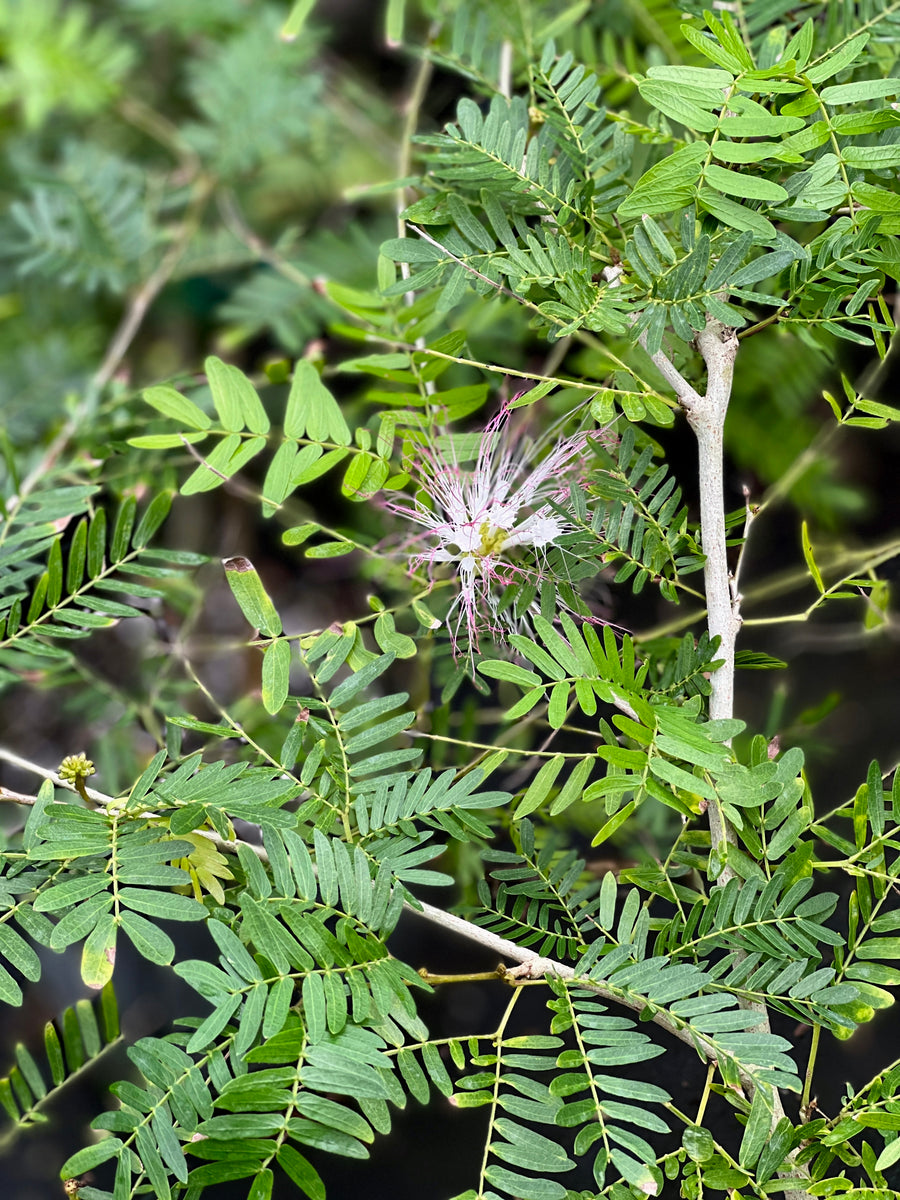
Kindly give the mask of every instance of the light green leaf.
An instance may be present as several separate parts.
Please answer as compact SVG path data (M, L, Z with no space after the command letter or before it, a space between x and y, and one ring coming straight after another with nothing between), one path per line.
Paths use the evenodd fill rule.
M112 914L107 913L101 916L84 943L81 964L81 973L83 981L88 987L99 990L112 978L115 963L118 923Z
M592 840L591 845L596 846L601 844L609 838L619 827L625 823L635 810L637 804L633 799L609 819L601 828Z
M307 445L297 455L297 463L298 469L292 482L292 487L296 488L313 481L321 476L346 457L348 451L343 448L334 449L323 454L320 445ZM311 460L307 463L304 457L308 451L312 455Z
M713 132L718 126L718 115L701 106L704 101L709 104L721 106L724 102L721 92L712 92L711 96L704 94L704 90L699 88L674 87L668 82L650 79L640 82L639 87L640 94L645 100L659 111L688 128L702 132Z
M717 89L721 94L721 89L731 87L735 81L732 72L710 68L681 65L660 65L648 67L647 74L650 78L663 80L672 84Z
M518 1200L565 1200L567 1189L557 1181L523 1176L493 1163L484 1171L485 1179Z
M265 590L257 572L249 560L241 556L236 556L223 561L226 577L233 593L245 617L253 628L270 637L278 637L282 631L281 619Z
M107 889L110 885L110 877L103 873L94 873L67 880L40 893L34 901L34 909L39 912L53 912L67 909L96 894Z
M262 700L267 712L274 715L280 711L287 699L288 694L291 659L291 649L290 642L283 638L278 638L267 647L264 655L262 669Z
M719 130L722 135L730 138L741 137L760 137L770 139L785 133L792 133L804 128L806 122L800 117L753 113L755 114L748 116L725 117L720 121Z
M703 1162L713 1157L715 1150L715 1145L712 1135L706 1128L690 1126L684 1129L682 1137L682 1144L689 1157L695 1162Z
M897 1137L886 1145L877 1159L875 1163L875 1171L884 1171L895 1164L900 1158L900 1137Z
M257 392L248 378L237 367L225 363L213 355L205 360L205 370L215 406L225 429L236 433L246 428L257 434L263 435L269 432L269 421Z
M285 531L282 535L282 540L285 545L299 545L304 543L311 536L319 530L320 526L313 522L308 522L298 526L294 527Z
M776 234L775 228L770 221L759 213L721 195L705 187L697 197L699 204L706 210L725 224L736 229L753 233L756 238L765 241L775 240Z
M353 457L345 473L341 488L342 494L356 501L370 499L382 486L390 475L390 467L387 462L368 453L359 453Z
M705 141L698 141L682 148L667 156L641 176L633 191L619 206L618 215L621 220L628 220L646 215L663 214L685 206L693 200L696 188L709 147Z
M263 514L268 517L273 514L292 490L293 480L296 473L297 446L292 442L286 441L281 444L273 457L266 474L262 489L264 499L263 504Z
M385 653L393 652L399 658L407 659L414 657L417 651L416 642L410 637L397 631L393 614L389 612L382 612L375 622L374 635L380 649Z
M785 189L778 184L747 173L740 173L728 170L711 163L704 171L704 180L717 190L733 196L739 196L745 199L755 199L775 203L783 202L789 198Z
M812 84L817 85L841 71L851 63L861 54L869 39L869 33L863 33L847 42L832 54L828 55L821 61L815 61L804 73Z
M240 1005L242 997L239 992L224 999L193 1033L186 1047L187 1052L191 1054L203 1049L215 1040L218 1035L223 1031Z
M885 97L900 95L900 79L892 78L877 78L824 88L820 94L820 99L829 105L837 105L862 102Z
M743 54L727 49L716 40L690 25L682 23L680 30L685 39L709 59L730 72L739 73L753 67L753 62L746 50L742 46Z
M171 449L183 446L186 442L192 444L203 441L206 437L206 433L189 433L185 434L167 434L143 435L127 439L127 444L135 448L152 450Z
M563 811L576 801L582 798L582 794L589 778L594 764L591 756L586 756L579 760L561 789L552 802L549 811L550 815L554 816Z
M773 1122L773 1101L772 1090L764 1084L758 1083L754 1093L750 1114L744 1131L739 1154L740 1165L750 1168L754 1166L771 1133Z
M285 416L284 431L289 438L300 438L307 436L317 442L334 441L343 447L351 444L352 436L338 405L330 391L326 388L313 364L307 360L301 360L296 364Z
M266 447L266 439L260 436L243 439L235 432L223 438L205 458L203 464L197 467L180 489L182 495L190 495L215 489L245 466L248 462Z
M825 589L822 577L815 561L808 531L808 525L806 521L802 522L801 532L802 548L805 561L815 584L821 595L825 593Z
M848 166L874 170L883 170L900 166L900 144L879 146L866 146L854 145L846 147L842 152L843 161Z
M170 386L155 386L144 389L142 394L145 401L162 414L193 429L200 430L210 429L212 421L194 402L183 396Z
M306 22L315 5L315 0L296 0L290 12L281 29L280 35L282 40L288 42L294 41L302 32ZM247 1200L258 1200L255 1196ZM271 1191L271 1181L268 1189Z
M564 755L558 754L547 760L538 772L535 778L525 792L514 814L514 818L518 820L531 814L543 803L550 791L566 760Z
M305 553L305 558L316 559L323 559L339 557L352 553L356 548L353 542L347 541L338 542L332 541L318 544L307 549Z
M649 760L650 769L655 776L673 786L700 796L708 800L716 800L716 790L704 779L688 772L665 759L653 755Z

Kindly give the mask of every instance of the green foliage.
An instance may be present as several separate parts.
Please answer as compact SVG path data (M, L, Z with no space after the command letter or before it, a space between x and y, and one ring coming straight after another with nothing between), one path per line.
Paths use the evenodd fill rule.
M816 427L866 438L899 416L863 382L826 380L818 360L850 346L872 352L876 383L888 371L899 270L896 3L795 5L769 0L708 12L700 4L388 3L383 28L416 61L407 123L346 64L324 55L326 13L302 0L291 8L125 1L99 12L45 0L0 12L11 202L4 229L3 362L10 418L0 437L0 686L23 711L44 694L87 742L98 776L72 746L58 774L0 746L0 761L45 776L37 794L0 790L26 817L6 830L0 869L0 1002L24 1007L49 951L73 954L96 1004L81 999L45 1027L43 1049L19 1043L0 1096L17 1138L45 1120L50 1100L120 1041L112 987L122 947L191 988L198 1004L132 1044L83 1148L53 1166L81 1200L212 1199L234 1180L260 1200L286 1185L323 1200L331 1154L364 1161L407 1102L483 1109L482 1144L464 1200L582 1196L831 1194L885 1194L900 1153L899 1071L893 1063L820 1115L811 1090L828 1038L845 1039L893 1003L899 960L900 774L871 761L855 794L828 811L813 799L803 748L751 733L731 712L736 627L808 620L839 599L859 610L860 637L891 628L889 564L900 547L828 540L861 496L823 477ZM454 977L417 969L395 929L413 911L519 965ZM433 1037L418 999L457 981L510 991L500 1019ZM794 572L747 581L756 526L785 494L799 507ZM725 514L712 406L728 404L740 459L772 488ZM211 280L212 337L178 351L159 310L187 311L199 280ZM677 1041L695 1055L702 1101L689 1113L651 1076ZM430 122L425 98L434 65L459 83L451 122ZM668 439L683 415L699 439L700 524L691 476ZM462 918L420 898L457 883ZM807 608L773 614L773 599L804 586ZM743 648L738 666L786 666L764 649ZM244 505L275 535L253 545ZM541 993L546 1015L522 1017L521 996ZM334 219L335 200L353 207L351 234ZM812 1028L806 1062L788 1031ZM184 952L175 929L199 934Z
M317 73L303 70L304 64L293 44L278 45L276 38L280 15L272 8L259 13L255 21L237 31L190 65L187 82L193 102L204 119L202 123L188 123L182 131L186 141L226 178L243 175L265 163L272 163L295 142L305 142L311 135L310 114L316 112L321 79ZM316 43L307 35L302 42L304 55L312 55Z
M51 182L46 180L46 171L35 174L27 203L14 203L9 212L17 228L14 254L21 275L36 273L56 277L61 284L92 292L102 288L119 294L136 281L148 254L153 250L157 239L147 208L144 174L130 163L89 144L69 143L63 149L63 159Z
M16 1063L8 1075L0 1079L0 1102L14 1126L3 1135L2 1143L8 1146L18 1134L36 1123L48 1120L44 1109L73 1076L121 1043L116 997L111 981L104 988L95 1004L83 999L63 1011L57 1023L49 1021L44 1026L44 1054L40 1064L24 1044L18 1043L15 1051ZM8 925L3 925L8 940L12 933Z

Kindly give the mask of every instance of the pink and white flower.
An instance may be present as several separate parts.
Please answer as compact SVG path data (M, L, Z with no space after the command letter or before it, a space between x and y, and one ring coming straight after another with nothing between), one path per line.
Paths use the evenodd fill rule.
M587 432L560 438L546 456L534 463L542 448L510 432L510 408L504 407L482 432L475 466L467 469L458 462L451 437L438 439L451 449L443 457L434 442L415 448L415 458L405 464L418 490L408 503L388 501L387 509L422 527L430 548L411 554L410 566L456 563L459 590L447 617L455 654L462 638L466 640L470 657L477 649L480 634L501 638L517 626L510 605L501 610L502 589L517 582L537 584L545 578L546 552L574 527L549 501L564 505L571 485L587 469Z

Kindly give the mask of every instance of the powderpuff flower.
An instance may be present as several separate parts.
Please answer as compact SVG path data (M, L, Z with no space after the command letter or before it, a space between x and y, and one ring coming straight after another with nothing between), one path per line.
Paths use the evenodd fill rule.
M517 626L511 605L500 606L504 589L513 584L539 584L546 576L546 554L573 525L558 511L569 495L569 487L586 473L587 433L560 438L542 459L534 461L541 449L510 431L510 409L506 407L483 429L474 468L463 467L458 460L450 437L438 440L451 448L443 455L435 442L416 447L406 466L418 490L408 503L387 501L387 509L422 528L429 547L410 556L410 567L455 563L458 591L447 618L455 655L464 638L470 658L477 649L480 634L501 638Z

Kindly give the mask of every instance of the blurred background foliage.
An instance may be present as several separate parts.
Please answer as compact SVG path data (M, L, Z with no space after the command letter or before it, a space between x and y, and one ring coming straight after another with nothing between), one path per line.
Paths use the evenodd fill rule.
M194 370L208 352L222 353L252 372L281 357L302 355L339 315L323 294L323 280L373 288L378 245L396 226L398 176L414 184L417 167L405 138L407 116L423 132L441 127L461 93L485 94L497 84L503 37L516 48L510 71L517 84L549 35L599 73L611 112L628 107L622 120L647 121L645 141L655 141L654 119L636 94L630 74L656 62L693 61L697 54L677 32L685 6L663 0L520 4L502 0L475 4L457 0L382 4L353 0L303 5L309 16L293 41L279 36L291 14L288 5L196 0L188 4L142 0L5 0L0 6L3 199L0 235L0 391L5 456L26 469L76 396L92 398L78 412L92 420L111 364L122 403L141 385ZM826 356L786 335L756 352L750 339L742 356L731 427L731 452L752 486L770 484L808 443L827 412L817 397L836 370ZM534 349L526 313L503 305L488 318L473 297L452 316L494 360L520 368ZM814 503L820 520L836 528L867 509L866 491L822 462L792 486L795 500ZM139 328L122 362L116 356L115 332L138 308ZM757 26L779 15L767 0L748 6ZM331 342L324 357L332 366L346 350ZM419 72L423 52L431 61L427 76ZM428 86L412 96L417 78Z

